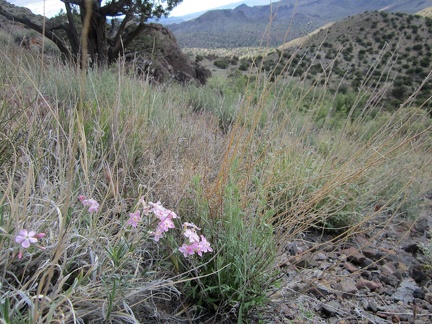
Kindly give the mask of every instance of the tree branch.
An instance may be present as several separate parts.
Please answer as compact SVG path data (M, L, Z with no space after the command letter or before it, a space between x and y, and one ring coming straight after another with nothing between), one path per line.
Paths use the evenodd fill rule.
M101 6L100 12L105 15L110 16L117 16L124 15L128 14L131 10L132 6L132 4L131 0L122 0L117 2L113 2L102 7Z
M129 14L125 16L125 17L121 23L117 31L112 44L113 48L113 51L117 51L116 50L120 45L120 41L123 33L126 27L130 21L133 17L133 15Z
M65 3L66 12L69 24L69 28L66 31L69 41L71 45L72 51L77 57L79 53L80 44L80 41L77 30L75 25L70 3Z
M45 34L43 34L43 27L31 21L29 18L25 17L16 16L4 10L3 6L0 5L0 14L9 20L15 21L19 22L32 29L51 40L57 45L61 52L65 55L68 60L71 60L72 56L69 50L62 40L49 30L45 30Z
M59 0L66 4L70 4L83 5L85 4L85 0Z

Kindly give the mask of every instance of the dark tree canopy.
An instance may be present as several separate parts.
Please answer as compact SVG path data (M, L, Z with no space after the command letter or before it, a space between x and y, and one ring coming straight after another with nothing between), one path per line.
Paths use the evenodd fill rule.
M75 60L79 58L83 44L82 31L87 35L86 41L88 54L92 63L96 63L101 66L105 66L115 61L124 50L143 30L147 21L152 18L159 18L166 15L183 0L111 0L107 1L97 0L59 0L65 4L65 13L66 21L60 21L56 19L48 20L45 29L45 36L54 42L68 59ZM43 31L42 25L37 24L29 18L14 15L0 7L0 13L7 18L20 22L40 33ZM60 29L65 33L67 41L56 34ZM108 19L112 21L108 26Z

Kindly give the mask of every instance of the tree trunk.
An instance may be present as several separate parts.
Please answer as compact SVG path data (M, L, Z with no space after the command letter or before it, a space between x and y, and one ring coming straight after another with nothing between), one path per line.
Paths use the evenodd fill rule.
M100 7L97 1L94 1L90 19L90 24L87 37L88 42L87 43L88 48L87 48L92 64L96 64L103 67L107 66L111 63L108 59L108 45L106 31L106 16L100 13ZM87 11L85 4L80 5L81 18L84 26L84 23Z
M74 20L71 8L70 3L65 3L66 12L68 20L68 28L66 28L66 33L69 40L71 46L72 52L75 58L79 57L80 51L80 40Z

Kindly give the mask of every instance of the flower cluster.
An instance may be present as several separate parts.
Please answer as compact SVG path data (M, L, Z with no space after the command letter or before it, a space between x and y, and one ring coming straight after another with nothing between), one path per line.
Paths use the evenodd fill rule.
M153 213L159 221L155 230L150 232L150 235L153 236L154 241L158 242L170 228L175 228L174 219L179 217L174 212L162 206L160 202L155 203L151 202L147 203L141 198L141 202L143 206L143 214L146 215ZM196 231L201 229L194 224L185 222L183 225L183 235L189 240L189 244L184 244L179 249L185 257L197 253L200 257L204 253L213 251L204 235L198 235ZM130 218L126 224L135 228L141 220L140 211L138 210L135 212L129 214Z
M159 220L156 229L150 233L156 243L159 241L169 229L175 228L174 219L179 217L174 212L162 206L160 202L155 203L151 202L147 203L141 198L141 202L143 206L143 214L148 216L151 212ZM178 250L186 257L189 255L193 255L196 253L200 256L206 252L213 252L213 251L204 235L198 235L197 231L201 230L195 224L186 222L183 225L183 235L188 239L188 243L184 243ZM15 238L15 241L20 244L22 248L29 248L31 244L37 243L39 239L45 237L45 233L35 233L37 231L22 229ZM93 199L87 199L83 194L78 198L83 205L89 207L88 212L97 212L99 209L99 205L97 201ZM130 218L126 224L136 228L141 219L141 213L139 209L133 213L129 214ZM23 256L21 247L18 256L19 259ZM45 249L46 248L36 245L35 246L41 249Z
M35 244L40 239L44 237L45 237L45 233L36 233L36 231L29 231L25 229L23 229L19 231L17 236L15 237L15 241L22 246L22 248L29 248L31 244ZM23 254L22 250L20 248L20 250L18 254L18 259L21 259ZM46 248L40 246L34 245L37 247L43 250Z
M175 228L175 223L174 225L173 219L179 217L175 213L170 210L163 207L160 202L155 203L149 202L150 207L151 207L150 211L160 220L157 226L155 231L149 233L153 236L154 241L158 242L160 238L162 238L164 233L168 231L171 228ZM145 205L144 210L149 210L147 209Z
M136 228L138 224L141 220L140 211L138 210L134 213L130 213L130 219L128 220L127 225L130 225Z
M88 211L91 213L93 212L97 212L99 209L99 205L97 201L93 199L87 199L84 195L80 195L78 198L82 203L84 206L88 206L89 207Z
M202 256L202 253L209 252L213 252L213 250L210 246L210 244L207 240L204 235L197 236L196 230L201 230L195 224L184 222L183 225L183 235L189 239L189 244L184 243L179 249L180 253L181 251L185 257L192 255L196 253L200 256Z

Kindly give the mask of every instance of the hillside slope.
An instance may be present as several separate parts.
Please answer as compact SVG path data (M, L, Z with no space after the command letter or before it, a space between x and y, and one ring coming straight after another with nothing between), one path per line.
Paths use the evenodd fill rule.
M305 0L298 4L296 0L284 0L270 5L250 7L246 5L240 5L234 9L218 10L209 11L195 19L178 24L169 25L168 28L173 32L181 47L216 48L229 48L247 46L258 46L263 45L278 46L287 41L303 36L316 29L330 22L342 19L346 17L367 11L380 10L395 12L414 13L432 5L432 0L406 0L402 1L388 0L373 1L369 0L358 1L354 0L341 1L331 0ZM271 26L268 25L271 17Z
M375 11L356 15L335 23L313 35L300 46L288 48L280 47L277 51L263 59L263 68L268 71L272 71L278 74L283 73L329 86L332 89L342 88L355 90L367 87L371 89L378 88L386 90L388 98L387 102L388 106L398 106L408 93L412 93L428 78L422 87L415 103L421 105L432 108L432 104L428 98L432 89L432 82L429 75L432 67L432 19L408 14L380 12Z

